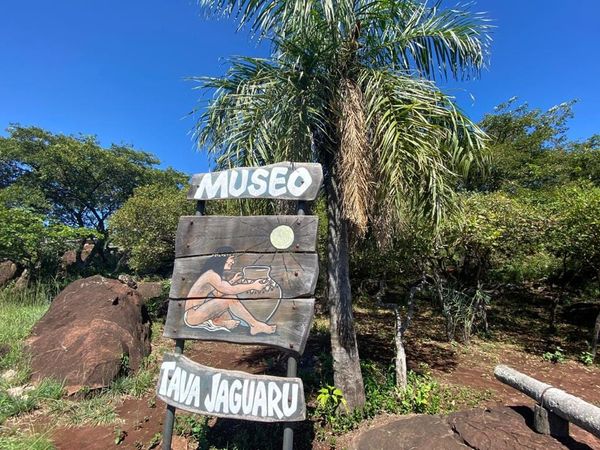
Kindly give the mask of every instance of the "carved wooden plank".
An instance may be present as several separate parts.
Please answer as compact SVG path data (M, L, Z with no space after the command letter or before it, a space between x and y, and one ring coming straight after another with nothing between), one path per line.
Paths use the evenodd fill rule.
M240 254L220 254L176 259L174 269L170 293L170 299L219 297L247 299L264 298L292 298L313 296L318 276L318 256L314 253L242 253Z
M247 198L265 198L291 200L315 200L323 179L321 164L284 162L276 164L258 167L241 167L218 172L196 174L192 177L190 189L187 198L193 200L236 199Z
M242 372L211 368L194 362L181 355L166 353L163 358L157 388L157 396L168 404L187 411L221 417L267 422L294 421L302 421L307 416L302 379L297 378L283 378L261 375L253 375Z
M282 251L291 252L312 252L316 251L318 216L240 216L236 217L226 216L182 216L179 222L176 241L176 257L196 256L212 254L228 247L228 252L252 252L257 253Z
M212 341L222 341L243 344L262 344L296 352L302 355L309 334L314 314L314 299L260 299L250 300L214 299L176 300L170 300L164 331L164 337L176 339L192 339ZM253 327L235 313L228 302L239 302L240 306L233 304L233 308L242 307L258 322L276 327L263 332ZM192 308L206 304L203 302L222 302L221 308L223 312L209 317L201 310ZM185 313L191 308L192 312Z

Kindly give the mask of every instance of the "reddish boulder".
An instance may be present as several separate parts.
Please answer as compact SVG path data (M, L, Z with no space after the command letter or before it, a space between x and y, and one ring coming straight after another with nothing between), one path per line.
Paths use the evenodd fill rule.
M454 430L470 448L481 450L509 450L520 448L535 450L566 450L570 448L550 436L536 433L527 423L526 418L518 411L524 408L497 407L492 409L477 409L457 412L450 415L447 420Z
M0 262L0 287L3 287L5 285L15 277L17 273L17 267L15 263L6 259L5 261Z
M137 283L137 289L136 287L137 292L141 295L144 301L153 300L151 299L159 298L163 296L163 282L147 282L143 281Z
M150 323L141 296L134 290L119 281L98 276L94 276L73 282L62 291L53 301L49 310L33 328L31 336L26 342L32 358L31 363L34 381L48 377L64 381L67 392L72 394L84 387L94 389L108 386L126 367L134 371L139 368L143 358L150 353Z
M69 250L64 253L61 258L61 265L64 271L72 265L76 263L77 259L77 250ZM81 251L81 261L85 262L92 252L94 248L94 244L88 242L84 244L84 245Z

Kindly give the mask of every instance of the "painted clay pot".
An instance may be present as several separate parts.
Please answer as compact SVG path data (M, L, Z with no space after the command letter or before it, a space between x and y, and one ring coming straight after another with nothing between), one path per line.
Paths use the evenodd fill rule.
M259 290L254 289L238 294L239 299L244 300L244 305L252 315L261 321L268 321L275 313L281 301L275 302L268 300L264 301L261 299L275 299L280 300L282 296L282 292L281 288L277 282L271 278L270 274L271 270L271 266L256 265L254 266L247 266L243 268L242 277L236 284L250 284L257 280L262 280L264 284L263 289Z

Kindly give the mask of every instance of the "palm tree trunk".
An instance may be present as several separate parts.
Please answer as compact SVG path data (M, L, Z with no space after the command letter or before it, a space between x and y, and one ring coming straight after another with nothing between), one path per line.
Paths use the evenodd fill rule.
M349 261L348 230L346 220L342 217L341 207L340 188L336 178L335 170L332 163L326 170L325 184L327 199L328 223L328 250L327 285L330 320L331 343L335 386L341 389L346 400L348 409L352 410L365 404L365 395L353 318L351 289L349 275Z

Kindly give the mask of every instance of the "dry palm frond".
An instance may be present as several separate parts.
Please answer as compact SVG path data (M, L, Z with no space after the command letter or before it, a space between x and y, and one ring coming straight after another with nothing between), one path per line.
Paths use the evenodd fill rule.
M367 230L370 209L372 202L373 183L372 158L367 137L366 119L362 93L357 85L350 80L344 79L340 90L339 111L339 128L340 150L337 162L337 168L342 194L342 209L345 217L355 229L359 236L363 236Z

